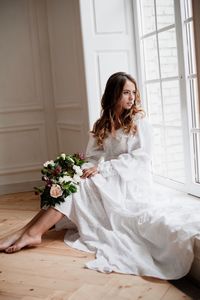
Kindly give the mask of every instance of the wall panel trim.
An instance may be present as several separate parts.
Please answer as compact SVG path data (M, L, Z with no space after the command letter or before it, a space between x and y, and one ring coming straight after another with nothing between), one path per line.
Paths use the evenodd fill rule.
M23 164L25 165L20 164L20 166L18 166L6 167L6 169L4 168L0 168L0 175L4 175L11 174L21 173L33 171L37 171L41 169L42 169L42 164L40 163L36 163L38 164Z
M0 195L10 194L12 193L23 192L21 191L26 192L33 191L33 187L35 186L39 186L41 185L41 181L32 181L30 182L16 183L8 184L1 186L0 184Z
M83 107L78 103L71 103L73 102L69 103L61 104L56 104L55 108L60 110L65 109L80 109Z
M19 125L11 126L1 127L0 129L0 133L9 132L15 132L26 131L30 131L38 129L40 130L43 129L44 122L40 122L40 123L29 124Z
M34 106L30 105L25 105L27 106L23 106L13 107L13 106L9 108L10 107L0 108L0 113L2 114L13 113L22 112L26 112L31 111L29 112L37 111L41 111L45 108L44 107L40 105L41 106L37 105Z

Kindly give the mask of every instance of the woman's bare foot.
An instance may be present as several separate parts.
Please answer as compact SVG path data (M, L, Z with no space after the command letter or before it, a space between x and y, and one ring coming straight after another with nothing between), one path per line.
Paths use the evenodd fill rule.
M6 253L13 253L18 251L25 247L29 246L35 246L41 243L41 236L32 236L26 232L18 239L18 240L7 248L5 250Z
M22 236L23 232L22 230L19 230L15 232L10 234L4 238L0 239L0 251L2 251L6 249L12 245Z

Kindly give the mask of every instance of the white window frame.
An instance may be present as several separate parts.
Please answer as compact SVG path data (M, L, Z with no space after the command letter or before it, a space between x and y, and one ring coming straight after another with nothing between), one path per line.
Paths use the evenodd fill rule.
M193 159L189 142L191 138L192 134L189 130L189 124L191 124L190 115L191 117L190 107L188 97L188 88L187 86L188 82L186 78L186 53L184 50L184 46L186 42L186 38L184 30L184 24L182 20L183 13L181 3L182 0L174 0L175 18L175 27L177 38L177 44L178 60L179 70L178 77L176 77L179 81L180 88L181 106L181 111L183 134L184 155L185 169L185 182L184 184L176 182L172 180L158 176L154 176L154 180L169 187L195 195L200 197L200 184L193 182ZM142 50L140 41L140 37L139 32L140 32L138 16L139 16L138 2L137 0L133 1L134 26L135 30L136 48L138 76L138 82L141 89L142 98L145 99L146 98L144 84L143 85L144 71L144 66L141 53ZM147 104L145 101L143 106L147 108ZM169 28L174 28L174 26L169 26Z
M181 16L184 16L183 6L179 5L181 0L177 1L174 0L175 4L175 11L176 15L180 15L180 20L179 21L181 25L181 30L176 34L180 40L181 46L179 50L183 53L180 54L183 55L183 62L182 59L179 63L180 67L184 68L183 71L184 77L184 81L182 81L180 86L184 99L185 104L185 108L183 114L183 119L185 128L184 129L187 135L184 139L185 158L186 172L186 189L188 193L196 196L200 197L200 184L193 181L195 171L194 160L194 153L192 153L192 145L193 133L200 129L192 129L192 115L190 99L189 90L190 90L189 81L187 79L187 73L185 69L188 69L189 67L187 64L187 54L184 45L186 45L187 41L186 31L184 27L186 23L182 20ZM188 78L192 79L193 78L197 78L197 76L190 75ZM179 11L181 14L176 13Z

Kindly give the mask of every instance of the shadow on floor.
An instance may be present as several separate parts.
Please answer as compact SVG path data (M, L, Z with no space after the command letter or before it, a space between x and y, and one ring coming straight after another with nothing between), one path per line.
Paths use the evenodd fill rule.
M191 280L188 276L187 276L177 280L170 280L169 282L177 288L183 292L194 300L200 300L200 285Z

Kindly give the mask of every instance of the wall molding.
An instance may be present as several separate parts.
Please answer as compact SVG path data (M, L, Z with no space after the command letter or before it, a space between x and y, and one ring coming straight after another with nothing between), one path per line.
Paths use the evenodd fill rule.
M81 123L72 123L62 122L58 122L57 125L58 130L61 129L63 129L75 131L82 131L83 124Z
M96 2L97 1L93 0L92 1L93 18L94 30L96 35L120 35L126 33L127 33L127 25L125 13L126 11L126 1L122 0L121 0L123 4L123 14L124 20L123 18L124 24L124 29L118 30L103 31L99 31L98 28L97 19L97 13Z
M36 123L32 124L15 125L3 127L0 127L0 133L11 132L30 131L38 129L41 130L45 124L45 123L41 121L41 122Z
M12 95L7 94L1 95L4 100L4 105L0 107L0 113L9 113L22 111L26 111L33 108L35 110L42 109L39 103L42 103L41 82L41 78L39 69L40 67L40 62L39 57L37 32L36 28L35 11L35 6L34 1L28 0L20 3L21 7L21 15L17 14L20 12L17 12L16 17L16 30L18 25L18 19L22 18L25 25L27 25L22 28L25 28L23 34L23 41L26 45L26 51L24 57L21 52L19 59L21 65L26 64L27 60L30 66L27 80L28 78L31 89L28 91L20 80L20 86L16 88L17 94L11 86L11 90L8 86L6 91L10 90ZM20 75L20 69L18 74L14 73L16 77L25 76L28 74L25 73ZM11 105L6 106L8 102L12 102ZM19 44L16 43L18 51L19 51ZM13 33L15 33L15 26L13 27ZM19 23L19 29L22 24ZM17 102L17 107L14 106ZM23 58L26 60L23 62ZM10 39L12 37L9 35ZM6 79L9 80L9 77ZM16 32L20 32L19 30Z
M67 151L68 153L72 153L77 151L85 148L83 145L83 124L81 123L70 123L60 122L57 126L58 137L59 149L62 151ZM77 145L77 140L79 143L79 145L78 146L74 146ZM69 144L69 145L66 144L70 143Z
M106 57L108 58L109 56L110 66L109 68L111 68L112 65L114 68L113 73L117 71L117 69L113 63L112 59L114 55L118 55L118 59L121 63L120 57L122 57L124 58L123 63L124 65L122 69L121 67L122 72L125 68L126 71L127 69L130 74L130 70L128 70L131 63L130 60L130 50L128 49L107 49L103 50L97 50L95 51L96 59L96 70L99 82L99 87L98 85L99 91L99 98L103 93L106 82L107 78L112 74L107 74L106 79L104 78L103 77L103 73L107 72L106 71L106 64L104 63L103 62ZM120 62L118 67L119 69L120 71ZM103 69L104 71L104 72L102 71Z
M26 192L33 191L33 187L35 186L39 186L41 185L41 181L32 181L30 182L14 183L15 184L11 183L13 184L0 185L0 195L11 194L11 193Z
M41 105L23 105L19 106L19 104L17 107L11 106L13 107L1 107L0 110L0 114L15 113L22 112L26 112L31 111L29 112L37 111L41 111L45 108Z
M23 0L18 4L14 4L15 9L6 1L5 24L10 24L9 29L2 27L3 39L5 49L3 59L5 58L2 71L2 77L7 83L2 91L3 100L0 106L0 137L1 143L0 190L1 194L31 190L39 172L42 167L43 161L53 158L63 149L68 153L71 149L82 148L88 127L88 111L86 85L82 43L79 1L63 1L59 4L54 1ZM12 61L9 60L9 51L13 54ZM24 47L24 53L20 51L22 43ZM15 17L9 21L10 13ZM5 65L8 59L10 69ZM23 33L19 38L17 33ZM59 141L62 146L59 149Z
M35 45L39 45L39 38L37 30L37 24L36 7L34 1L30 0L28 2L28 9L27 7L29 17L28 20L29 24L29 28L30 36L29 34L30 41L32 58L32 62L34 67L32 71L33 73L34 84L36 93L38 100L39 103L43 102L42 101L42 95L41 76L40 53L38 47Z
M13 165L12 167L0 168L0 175L6 175L20 173L24 173L32 171L37 171L42 169L42 163L36 163L34 164L27 164Z
M25 146L28 142L28 137L33 135L31 133L38 138L39 144L38 142L37 151L32 152L32 148L28 148L31 153L28 157L26 154L26 160L24 163L23 155L21 155L17 162L14 160L9 161L9 154L6 154L7 163L2 163L0 170L0 175L2 176L15 174L19 174L37 171L42 169L42 165L43 161L49 159L46 151L45 136L45 128L43 123L41 124L37 124L18 126L13 126L2 128L0 128L0 135L6 135L11 134L12 139L12 135L16 135L21 133L25 134L27 138L23 144ZM15 149L11 148L11 156L14 150Z
M64 108L64 110L71 109L82 109L82 108L81 104L77 103L70 102L68 103L57 103L55 104L55 108L59 110L63 110Z

